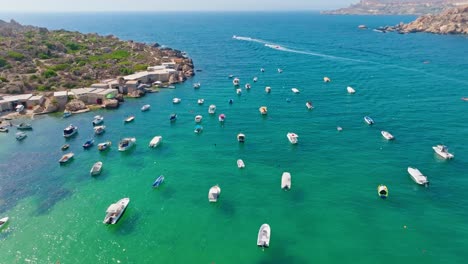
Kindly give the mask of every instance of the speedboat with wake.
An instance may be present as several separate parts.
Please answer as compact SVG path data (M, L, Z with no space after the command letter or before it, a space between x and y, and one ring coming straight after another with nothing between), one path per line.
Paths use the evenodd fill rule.
M257 242L257 246L264 248L268 248L269 246L270 239L271 233L271 229L269 225L267 224L263 224L260 228L258 233Z
M69 126L65 128L63 132L63 136L66 138L70 137L76 134L78 130L78 127L75 126L71 124Z
M287 132L287 137L291 144L297 144L298 142L298 135L294 133L290 132L288 134Z
M426 187L429 183L426 176L421 173L417 168L408 167L407 171L413 180L415 182L420 185L425 185Z
M450 159L454 158L454 155L448 152L448 147L444 145L437 145L432 147L435 152L436 153L440 156L445 159Z
M287 190L291 189L291 174L288 172L283 172L281 182L281 188Z
M136 138L124 138L119 142L118 149L120 151L125 151L132 147L135 143L136 142Z
M221 191L221 187L220 189L219 185L212 186L209 190L208 196L209 202L217 202L219 196Z
M116 224L121 217L125 211L130 201L130 199L128 198L124 198L112 204L107 208L106 213L106 215L103 222L105 224Z

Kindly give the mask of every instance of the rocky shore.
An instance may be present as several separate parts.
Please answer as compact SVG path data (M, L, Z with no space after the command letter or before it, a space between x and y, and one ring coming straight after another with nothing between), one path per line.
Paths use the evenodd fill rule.
M400 23L400 24L392 27L388 27L387 30L394 30L403 33L423 32L439 34L468 34L468 5L447 9L439 14L435 15L430 14L421 16L414 21L407 24Z

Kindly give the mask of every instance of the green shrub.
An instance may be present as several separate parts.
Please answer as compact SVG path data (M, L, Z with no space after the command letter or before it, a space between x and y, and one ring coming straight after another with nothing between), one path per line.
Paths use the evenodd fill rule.
M52 77L57 76L57 74L54 70L50 69L47 69L47 70L42 73L42 74L45 78L49 78Z
M147 70L148 66L147 64L138 64L133 67L134 71L142 71Z
M38 56L40 59L50 59L50 56L44 53L39 53Z
M0 57L0 68L4 67L8 65L9 65L7 60L4 58Z
M39 85L37 88L38 91L46 91L50 90L50 87L43 85Z
M118 60L126 58L130 56L130 53L128 51L122 50L118 50L109 54L103 55L108 59L116 59Z
M24 59L25 57L24 55L18 52L13 51L9 51L8 53L7 51L7 56L15 60L19 61Z
M66 45L65 46L69 49L73 51L75 51L85 48L80 44L72 42L68 42L64 44Z
M58 64L53 66L52 66L48 69L55 71L61 71L65 70L70 66L66 64Z
M0 77L0 81L3 82L9 82L8 79L7 79L4 77Z
M131 69L127 68L120 68L119 71L121 74L126 75L132 74L135 72Z

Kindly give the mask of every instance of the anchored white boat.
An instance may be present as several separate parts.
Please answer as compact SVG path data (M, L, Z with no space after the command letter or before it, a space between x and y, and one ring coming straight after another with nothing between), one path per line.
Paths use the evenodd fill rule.
M251 85L248 83L245 84L245 89L248 90L251 88Z
M193 85L194 90L195 89L199 89L201 87L201 83L199 82L195 83Z
M388 194L388 190L387 186L383 185L379 185L377 188L378 192L378 194L382 199L386 199L387 198L389 193Z
M105 141L107 142L99 143L97 146L99 151L103 151L109 148L110 148L111 144L111 141Z
M146 104L141 107L141 111L144 111L142 112L149 110L151 106L148 104Z
M199 98L197 102L200 106L201 105L204 103L204 99L200 98L200 100Z
M242 91L239 87L237 90L236 88L236 93L239 95L241 95Z
M210 203L211 202L217 202L217 200L220 194L221 190L221 188L217 185L214 186L209 189L208 198Z
M179 98L173 98L173 104L177 104L181 102L181 99Z
M266 86L265 88L265 92L268 93L272 92L271 91L271 87L270 86Z
M203 126L199 125L196 125L194 129L194 133L198 134L202 132L203 130Z
M277 69L278 73L282 73L284 71L280 68ZM277 47L279 47L278 45Z
M387 131L381 131L382 136L386 139L389 140L393 140L394 138L394 136Z
M258 81L258 77L254 77L253 80L253 82L257 82Z
M369 116L365 116L364 119L365 122L369 125L370 125L374 124L374 120L370 117Z
M162 136L156 136L150 141L149 146L149 147L153 147L153 148L158 146L162 141Z
M132 147L135 143L136 142L136 138L124 138L119 142L118 149L120 151L125 151Z
M445 159L450 159L454 158L454 155L448 152L448 147L444 145L437 145L432 147L435 152L440 156Z
M59 163L65 163L72 159L74 155L75 154L71 152L66 154L65 154L60 158Z
M351 88L353 87L348 86L347 88L347 92L350 94L354 94L356 92L355 89Z
M219 122L224 122L225 120L225 114L220 114L218 117Z
M328 77L325 77L323 78L324 82L329 82L332 80Z
M195 121L196 123L200 123L201 122L203 117L201 116L203 115L196 115L195 117Z
M266 106L262 106L259 108L259 112L263 115L266 115L268 111L267 107Z
M240 79L238 78L234 78L233 81L233 85L235 86L239 86L240 82Z
M102 123L104 119L105 118L100 115L96 115L93 120L92 123L94 126L98 125Z
M291 189L291 174L288 172L283 172L281 182L281 188L284 189Z
M134 115L131 115L127 117L124 121L126 123L128 123L134 121L135 117Z
M267 224L263 224L260 228L258 233L257 242L257 246L265 248L269 247L270 238L271 234L271 229L269 225Z
M17 129L20 130L28 130L32 129L32 125L28 123L23 123L25 122L21 123L18 126L17 124Z
M426 187L429 183L426 176L421 173L417 168L408 167L408 169L407 170L414 182L415 182L420 185L426 185Z
M292 92L298 94L296 93L300 93L300 91L296 88L291 88L291 90Z
M287 137L291 144L297 144L298 142L298 135L294 133L290 132L288 134L287 132Z
M130 201L130 199L128 198L124 198L109 206L106 211L106 215L103 222L105 224L116 224L121 217L125 211Z
M99 135L105 132L105 130L106 126L102 125L103 126L95 126L94 129L94 133L97 135Z
M214 114L216 111L216 105L213 104L209 106L208 113L210 114Z
M245 135L243 133L239 133L237 136L237 140L241 143L245 142Z
M70 137L76 134L78 130L78 127L74 126L71 123L69 126L65 128L63 132L63 136L66 138Z
M20 141L26 138L27 136L28 135L24 132L17 132L15 135L16 140Z
M92 176L99 175L101 172L103 164L101 161L99 161L95 163L92 167L90 171L90 175Z
M9 220L9 219L8 217L4 217L0 219L0 229L4 227L5 225L6 227L6 225Z
M245 166L245 165L242 159L239 159L238 158L237 163L238 168L244 168Z
M311 101L307 101L306 104L305 104L308 109L310 109L314 108Z

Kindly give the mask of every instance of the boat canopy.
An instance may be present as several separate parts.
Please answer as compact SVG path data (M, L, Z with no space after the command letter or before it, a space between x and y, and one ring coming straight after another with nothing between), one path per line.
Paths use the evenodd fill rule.
M115 213L120 212L118 211L122 208L121 207L120 205L116 203L117 204L114 204L110 205L106 211L106 213Z

